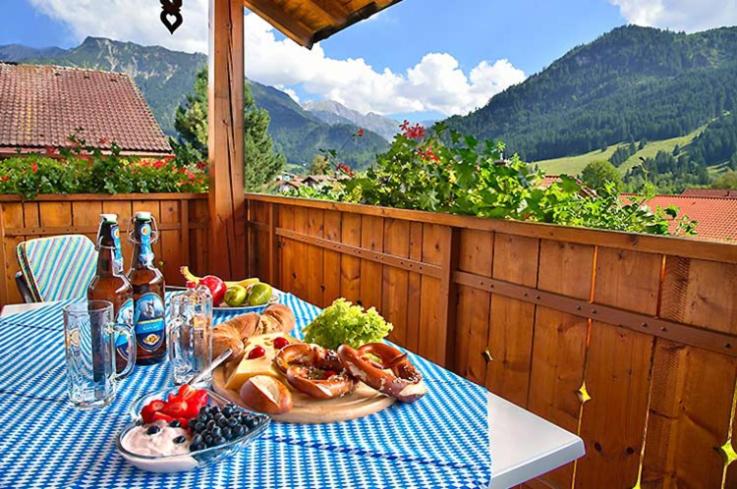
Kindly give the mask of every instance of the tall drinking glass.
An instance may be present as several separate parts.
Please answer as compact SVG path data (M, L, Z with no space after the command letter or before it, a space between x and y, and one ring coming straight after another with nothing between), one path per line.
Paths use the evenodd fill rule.
M172 371L173 383L177 385L188 382L194 377L203 371L212 361L212 296L205 286L189 287L186 291L173 295L170 300L170 315L167 330L167 349Z
M97 299L84 302L78 302L67 305L63 310L64 322L68 391L70 402L75 407L83 409L99 408L107 405L115 398L117 378L127 376L135 364L135 356L129 356L125 369L116 375L115 360L115 340L116 334L127 339L129 352L136 349L135 340L130 328L124 324L115 324L112 302Z

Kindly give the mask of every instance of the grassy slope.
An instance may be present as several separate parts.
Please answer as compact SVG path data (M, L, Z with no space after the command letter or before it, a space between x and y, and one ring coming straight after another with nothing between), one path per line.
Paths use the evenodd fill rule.
M588 163L600 160L608 160L617 148L617 144L608 147L606 151L597 150L581 155L564 157L534 162L547 174L561 174L578 175ZM703 130L705 125L684 136L663 140L649 142L643 149L637 152L626 161L619 168L623 174L640 162L639 158L655 157L658 151L671 152L677 144L682 148L689 144L693 138L697 136Z

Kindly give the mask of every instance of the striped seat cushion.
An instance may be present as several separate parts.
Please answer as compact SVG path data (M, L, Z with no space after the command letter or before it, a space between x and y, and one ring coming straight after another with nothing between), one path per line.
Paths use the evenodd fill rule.
M30 240L20 243L17 248L17 253L21 271L28 284L34 299L40 302L81 298L86 296L87 287L94 275L96 268L97 253L91 240L85 236L79 235L64 235Z

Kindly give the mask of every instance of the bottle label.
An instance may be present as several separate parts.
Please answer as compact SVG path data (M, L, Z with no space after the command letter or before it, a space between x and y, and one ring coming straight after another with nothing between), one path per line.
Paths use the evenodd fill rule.
M164 304L161 298L157 293L149 292L141 295L135 302L134 314L135 330L138 345L145 351L154 352L160 347L165 338Z
M121 272L123 271L123 258L121 249L120 234L119 226L115 224L112 228L112 233L114 244L114 270Z
M152 263L154 258L153 253L151 246L151 227L150 223L144 223L140 228L140 232L139 237L140 241L139 260L142 264L148 264Z
M133 299L127 299L121 306L118 312L116 323L126 325L130 328L133 324ZM123 336L116 333L115 338L115 348L123 358L128 358L128 343L126 337Z

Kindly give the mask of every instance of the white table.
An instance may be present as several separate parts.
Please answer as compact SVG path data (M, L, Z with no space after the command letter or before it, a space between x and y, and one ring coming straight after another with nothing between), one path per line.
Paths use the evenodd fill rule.
M583 456L585 452L584 444L581 438L498 396L490 393L488 406L490 428L492 467L491 489L505 489L523 483Z
M494 394L490 394L488 402L492 467L491 489L506 489L528 481L549 471L573 461L585 454L584 444L581 438ZM7 316L41 307L49 303L5 305L0 316Z

